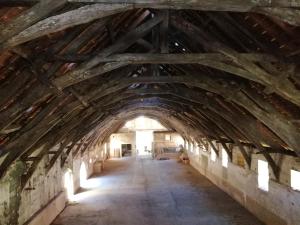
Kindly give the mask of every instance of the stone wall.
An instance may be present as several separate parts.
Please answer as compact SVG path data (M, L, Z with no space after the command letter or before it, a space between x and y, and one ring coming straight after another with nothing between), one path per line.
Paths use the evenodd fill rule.
M66 162L62 168L60 157L49 171L46 169L49 162L49 156L45 156L39 163L37 168L23 190L21 188L21 177L25 170L25 165L23 162L19 161L12 165L10 169L7 173L4 178L0 180L0 225L49 225L64 208L67 201L66 192L64 185L64 175L66 171L71 171L73 178L74 191L80 189L80 168L83 162L85 164L87 176L90 176L93 172L94 164L101 162L106 158L103 152L105 147L101 145L96 145L83 153L79 153L76 157L72 157L72 152L68 157ZM56 146L50 151L55 151Z
M6 174L3 179L0 180L0 225L16 225L18 224L18 220L19 212L18 210L21 203L21 177L25 169L25 166L23 162L18 161L10 166L9 170Z
M256 154L252 154L251 168L247 169L245 164L244 166L241 162L239 150L233 147L233 162L229 162L227 168L222 166L222 154L217 157L215 162L211 158L211 150L209 146L206 152L198 148L197 150L189 148L188 152L191 164L195 168L219 187L230 195L251 212L268 225L296 225L300 224L300 192L293 190L290 186L290 170L293 169L300 171L300 166L299 159L292 157L273 154L271 155L280 166L281 164L281 171L279 180L276 180L270 169L269 191L264 191L258 188L258 182L257 169L258 159L265 160L262 155ZM215 143L220 151L222 148L220 144Z

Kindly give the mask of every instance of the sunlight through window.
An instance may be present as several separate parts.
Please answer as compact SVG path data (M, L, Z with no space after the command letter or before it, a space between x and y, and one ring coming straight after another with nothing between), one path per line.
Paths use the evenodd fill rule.
M214 163L216 160L216 158L217 156L214 150L212 148L211 150L211 159Z
M74 191L73 176L71 171L69 169L64 175L64 185L66 192L68 200L72 200L72 199L74 195Z
M300 191L300 172L295 170L291 170L291 185L292 189Z
M262 160L258 160L258 186L261 190L268 191L269 189L269 171L268 164L267 162Z
M226 168L228 167L228 156L227 152L223 149L222 150L222 166Z
M85 187L87 180L87 173L86 166L84 162L82 162L80 168L80 187Z

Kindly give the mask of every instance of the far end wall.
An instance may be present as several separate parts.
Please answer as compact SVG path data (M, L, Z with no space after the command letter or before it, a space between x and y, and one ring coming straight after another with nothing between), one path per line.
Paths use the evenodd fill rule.
M156 155L164 152L164 150L178 148L179 146L184 144L184 142L182 138L178 133L170 131L155 131L154 133L153 131L153 136L152 149L155 151ZM132 148L132 154L134 157L137 153L136 132L132 131L133 132L115 133L110 136L109 143L109 149L110 157L115 158L121 157L122 151L122 144L131 144Z

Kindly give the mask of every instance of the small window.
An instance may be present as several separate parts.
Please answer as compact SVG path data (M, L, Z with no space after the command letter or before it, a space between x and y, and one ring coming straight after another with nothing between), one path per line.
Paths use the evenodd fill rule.
M228 167L228 156L227 152L223 149L222 150L222 166L226 168Z
M168 141L172 140L171 139L171 136L168 134L165 135L165 140Z
M68 200L72 200L72 199L74 195L74 189L73 176L71 171L69 169L64 175L64 185L66 192Z
M194 144L192 142L190 145L191 152L195 153Z
M184 148L187 149L188 149L188 144L186 140L184 143Z
M262 160L258 160L258 187L263 190L266 191L270 190L269 189L269 171L268 164L267 162Z
M291 185L292 189L300 191L300 172L295 170L291 170Z
M196 144L196 155L199 155L200 153L200 148L198 144Z
M216 160L217 155L216 154L214 150L212 148L211 150L211 160L215 162Z

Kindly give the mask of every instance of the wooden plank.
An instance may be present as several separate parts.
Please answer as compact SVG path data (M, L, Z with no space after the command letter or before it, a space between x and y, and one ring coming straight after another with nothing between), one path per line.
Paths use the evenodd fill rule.
M75 77L69 77L68 74L61 77L57 78L53 81L54 85L58 86L62 89L69 86L73 85L84 80L89 79L122 67L132 64L199 64L234 74L259 83L261 81L257 79L249 72L229 63L232 60L222 54L214 53L190 54L150 54L119 54L106 57L97 57L97 61L100 63L107 63L99 66L91 70L82 71L81 78L79 75L75 75ZM250 60L257 61L264 60L277 61L277 59L269 55L259 54L240 54ZM75 57L77 61L81 57ZM70 57L68 56L65 58L70 59ZM73 74L71 71L69 74ZM225 61L226 63L221 62Z
M199 0L195 1L175 0L106 0L68 0L68 2L77 3L100 3L108 5L115 4L125 4L130 5L135 8L169 9L174 9L178 10L183 9L187 9L207 11L220 11L243 12L254 12L263 14L277 18L286 22L292 25L300 26L300 11L296 8L300 7L300 0L274 0L270 1L262 0L258 0L254 1L250 0L224 0L220 2L219 0ZM9 5L25 5L37 3L40 3L40 0L3 0L0 4L4 6Z
M214 152L215 152L218 157L219 155L219 151L211 140L207 139L207 140L209 144L212 148Z
M221 142L220 142L222 146L226 152L229 157L231 162L232 162L233 156L232 152L226 144L227 143Z
M220 11L243 12L254 12L264 14L268 16L274 17L292 25L300 26L300 10L296 9L300 6L300 0L274 0L270 1L262 0L258 0L254 1L250 0L204 0L191 1L181 0L109 0L69 0L69 2L99 3L114 4L118 3L129 4L134 4L134 7L139 8L167 9L187 9L207 11Z
M1 0L0 2L0 6L3 7L8 7L25 6L31 6L40 2L40 0Z

